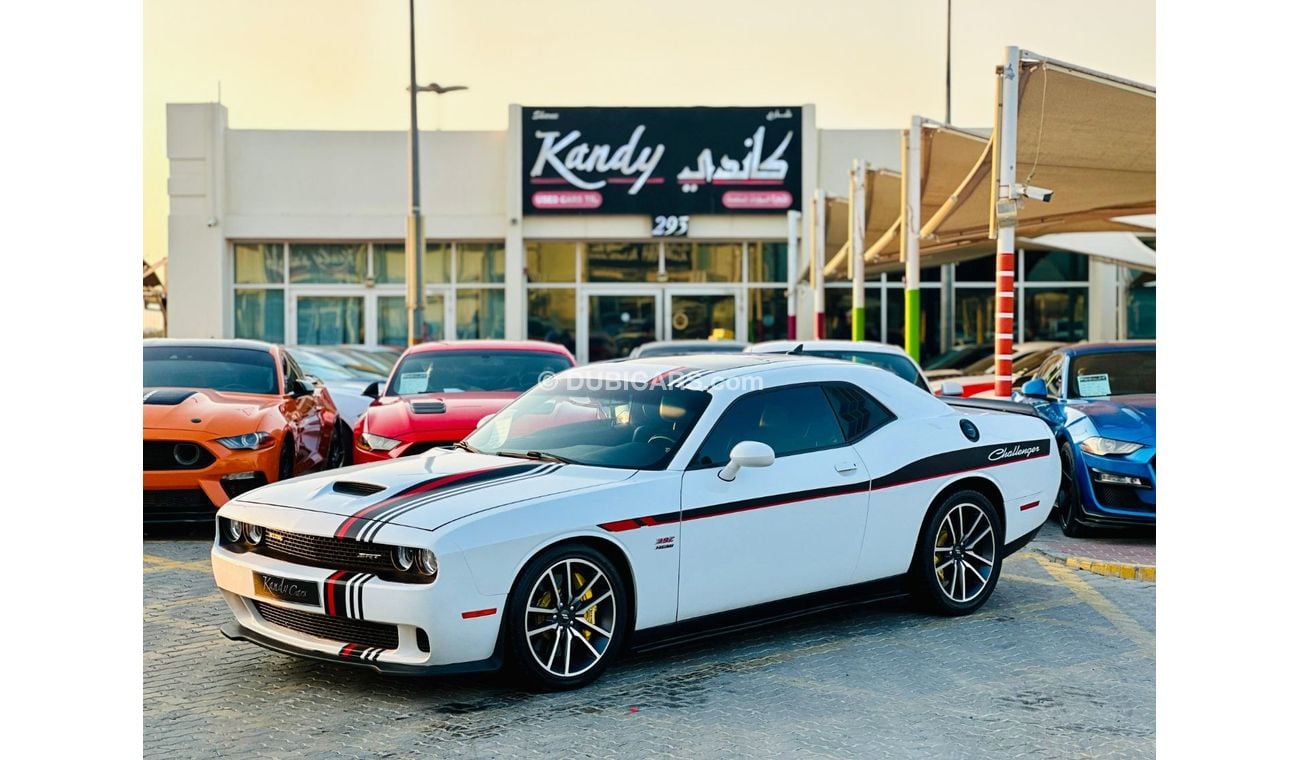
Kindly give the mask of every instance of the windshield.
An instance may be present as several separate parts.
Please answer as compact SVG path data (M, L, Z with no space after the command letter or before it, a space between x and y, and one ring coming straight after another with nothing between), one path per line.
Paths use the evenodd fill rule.
M1156 392L1156 352L1152 350L1136 350L1077 355L1070 361L1070 385L1068 393L1070 398L1088 398L1140 394L1152 394Z
M939 356L924 364L925 370L960 369L967 366L975 361L985 358L993 353L993 346L973 346L954 349Z
M471 350L446 350L411 354L399 362L385 391L385 396L402 396L429 393L478 392L523 392L543 379L573 366L568 357L557 353L533 351Z
M1012 364L1012 375L1018 374L1035 369L1056 349L1043 349L1022 356L1014 360ZM993 373L996 359L996 355L991 355L968 366L962 373L973 376Z
M268 351L240 348L177 346L151 346L143 348L143 387L178 387L273 395L278 393L278 381L274 359Z
M881 352L868 352L844 350L819 350L803 350L803 355L837 359L876 367L887 371L925 390L929 394L930 389L909 358L896 354Z
M548 455L581 464L632 469L664 469L712 398L703 391L675 390L614 380L576 377L550 380L522 395L465 440L474 449L488 454Z

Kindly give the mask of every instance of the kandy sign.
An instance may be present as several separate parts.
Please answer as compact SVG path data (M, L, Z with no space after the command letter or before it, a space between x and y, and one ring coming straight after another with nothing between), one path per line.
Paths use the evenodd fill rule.
M801 207L801 109L796 107L658 108L557 108L523 107L523 205L525 214L683 214L780 213Z

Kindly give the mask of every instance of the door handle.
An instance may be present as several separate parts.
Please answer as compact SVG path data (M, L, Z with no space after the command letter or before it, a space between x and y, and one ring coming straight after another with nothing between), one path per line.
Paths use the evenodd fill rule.
M857 465L850 462L842 462L835 465L835 469L837 473L849 473L857 470Z

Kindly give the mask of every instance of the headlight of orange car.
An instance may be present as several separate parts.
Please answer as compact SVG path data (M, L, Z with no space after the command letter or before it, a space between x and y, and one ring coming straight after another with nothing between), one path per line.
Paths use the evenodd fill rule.
M272 436L265 432L255 432L246 434L215 439L215 441L230 450L252 450L262 448L269 445L273 442Z

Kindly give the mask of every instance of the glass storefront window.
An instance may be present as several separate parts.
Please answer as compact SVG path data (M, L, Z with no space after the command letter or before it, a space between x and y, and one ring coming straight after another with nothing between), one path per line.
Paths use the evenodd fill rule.
M831 339L852 340L852 289L844 287L827 287L825 293L825 326L827 338ZM880 307L880 288L877 282L870 282L866 286L864 296L866 323L866 340L881 341Z
M1126 308L1127 312L1126 323L1128 339L1156 339L1156 279L1154 274L1130 268Z
M734 340L736 336L736 296L731 294L721 295L686 293L671 294L668 338L672 340Z
M234 282L240 284L284 283L284 248L282 244L274 244L238 244L234 246Z
M656 282L658 278L658 243L587 243L582 256L584 282Z
M953 346L975 345L993 345L996 323L994 316L996 297L994 288L955 287L954 292L954 302L955 306Z
M937 266L922 268L920 272L922 282L941 282L941 267ZM903 282L904 278L904 271L900 269L886 273L886 279L890 282ZM827 257L829 261L830 255L828 251ZM851 272L849 276L851 280Z
M939 288L921 288L921 326L921 364L940 353L940 338L939 334L941 293ZM905 346L904 324L905 318L905 288L887 288L887 321L886 342L902 347Z
M741 282L741 265L742 243L665 243L665 265L669 282Z
M957 263L954 268L954 281L958 283L963 282L973 282L996 283L996 255L989 255L975 259Z
M374 275L376 283L387 284L401 284L405 282L405 244L384 244L374 245ZM435 242L426 244L426 254L424 264L424 282L437 284L450 282L451 243Z
M1024 277L1025 282L1085 282L1089 280L1088 261L1085 255L1059 251L1025 251L1023 255Z
M1049 340L1072 342L1087 338L1087 286L1055 289L1043 289L1029 288L1024 291L1024 306L1025 310L1024 341Z
M752 289L748 291L749 304L748 313L748 336L751 343L770 340L783 340L789 338L788 329L788 303L785 289L765 289Z
M300 296L296 299L297 321L297 343L304 345L360 344L365 342L363 312L363 298L359 296Z
M489 338L503 338L505 333L505 293L503 289L480 289L458 288L455 293L456 301L456 337L462 339Z
M458 283L504 283L505 257L504 245L500 243L457 243L455 247L457 259L457 270L456 279Z
M366 272L367 245L361 244L290 244L290 282L295 284L306 283L318 284L327 283L359 284L363 282Z
M234 329L236 338L258 339L281 344L285 338L285 322L284 291L280 289L236 289L234 301Z
M404 296L380 296L377 300L378 344L403 348L407 345L407 316L405 298ZM425 329L423 340L441 340L445 338L444 317L445 312L443 295L439 293L426 295L426 305L424 313Z
M575 259L576 242L530 242L525 247L526 263L526 278L528 282L560 282L569 283L576 282Z
M749 267L748 276L750 282L786 282L788 275L788 245L784 242L753 242L748 244L749 254Z
M533 288L528 291L527 322L527 337L532 340L540 340L563 345L572 352L576 352L576 290L571 288ZM570 260L572 263L572 248L570 243Z

